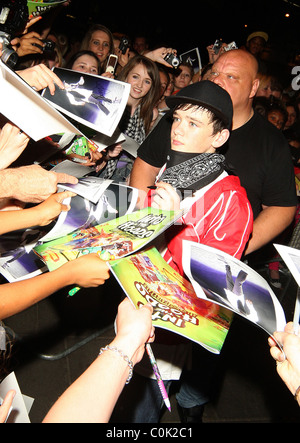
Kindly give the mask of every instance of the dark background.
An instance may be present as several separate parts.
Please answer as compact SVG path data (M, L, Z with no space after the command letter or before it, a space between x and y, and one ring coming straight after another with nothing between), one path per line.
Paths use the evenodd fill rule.
M228 43L235 40L239 47L244 44L248 35L253 31L262 30L268 33L270 37L270 42L277 50L280 57L293 58L295 54L300 52L300 35L299 31L300 15L300 0L274 0L228 1L222 0L190 2L144 2L135 3L131 2L105 2L97 0L72 0L71 4L63 10L57 23L73 34L84 34L90 23L99 23L105 25L113 32L127 33L131 38L138 34L147 36L151 47L163 45L175 48L182 53L197 46L205 63L206 53L206 46L213 43L217 37ZM284 17L286 13L290 14L289 18Z

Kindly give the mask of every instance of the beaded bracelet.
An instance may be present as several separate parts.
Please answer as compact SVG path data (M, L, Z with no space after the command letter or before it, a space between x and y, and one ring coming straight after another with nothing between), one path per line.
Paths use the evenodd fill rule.
M298 401L298 398L297 398L300 392L300 384L296 391L294 397L295 400Z
M129 375L126 381L126 383L127 385L130 381L132 377L133 373L133 363L129 358L129 357L122 352L122 351L115 347L107 345L103 348L100 349L99 355L101 355L104 351L109 350L113 351L119 354L129 366Z

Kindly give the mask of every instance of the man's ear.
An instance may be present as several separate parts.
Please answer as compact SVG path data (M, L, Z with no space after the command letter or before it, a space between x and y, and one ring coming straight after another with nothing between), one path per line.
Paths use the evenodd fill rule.
M249 97L250 99L255 97L256 94L260 84L260 80L259 79L255 79L253 82L251 92Z
M215 138L212 144L212 146L216 149L220 147L225 144L228 139L230 135L230 131L227 129L223 129L222 131L218 132L215 136Z

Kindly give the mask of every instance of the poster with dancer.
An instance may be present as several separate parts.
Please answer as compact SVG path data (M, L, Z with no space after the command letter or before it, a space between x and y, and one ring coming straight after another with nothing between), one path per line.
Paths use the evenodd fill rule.
M188 241L184 241L183 250L183 268L187 277L191 282L198 297L216 303L229 309L245 318L265 330L270 336L276 331L282 331L286 323L285 315L283 309L278 300L265 279L246 264L225 253L214 248Z
M55 108L77 122L105 135L111 137L114 133L126 107L131 86L127 83L95 75L78 72L63 68L54 68L54 73L60 78L64 85L64 90L56 87L55 94L51 95L48 89L44 90L43 97L49 101Z

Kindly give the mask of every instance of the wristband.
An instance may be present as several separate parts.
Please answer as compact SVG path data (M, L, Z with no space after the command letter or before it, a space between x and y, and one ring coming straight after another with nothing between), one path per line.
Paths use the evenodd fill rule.
M110 350L119 354L128 365L129 367L129 375L126 381L126 383L127 385L130 381L132 377L133 373L133 364L132 362L127 355L125 355L122 351L115 347L107 345L106 347L100 349L99 355L100 355L105 351Z

